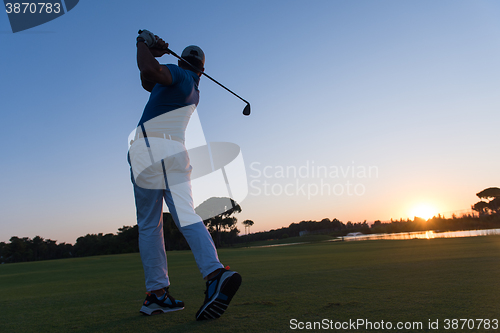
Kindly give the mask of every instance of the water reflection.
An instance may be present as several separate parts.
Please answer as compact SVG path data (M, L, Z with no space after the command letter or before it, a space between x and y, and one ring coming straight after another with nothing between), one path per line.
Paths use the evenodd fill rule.
M468 237L482 236L495 235L500 235L500 229L486 229L482 230L477 230L455 231L442 232L438 231L426 231L398 233L382 234L358 234L348 235L342 238L345 241L368 240L392 240L415 239L424 239L445 238Z

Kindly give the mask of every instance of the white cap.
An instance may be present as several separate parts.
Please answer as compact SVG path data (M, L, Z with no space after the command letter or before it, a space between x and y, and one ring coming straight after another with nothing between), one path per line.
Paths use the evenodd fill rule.
M203 51L200 47L193 45L189 45L191 46L187 46L183 51L181 56L182 58L193 57L199 60L203 63L204 66L205 62L205 56Z

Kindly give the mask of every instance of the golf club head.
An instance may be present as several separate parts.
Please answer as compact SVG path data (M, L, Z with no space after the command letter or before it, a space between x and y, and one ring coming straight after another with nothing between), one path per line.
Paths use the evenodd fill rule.
M250 104L247 104L244 109L243 112L243 114L247 116L250 115L251 110L250 109Z

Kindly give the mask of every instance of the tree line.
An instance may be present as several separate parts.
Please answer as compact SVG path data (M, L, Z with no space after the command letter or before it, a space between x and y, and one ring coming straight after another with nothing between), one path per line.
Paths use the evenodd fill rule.
M56 244L56 241L37 236L32 239L26 237L20 238L16 236L10 238L9 243L0 242L0 263L12 263L88 256L133 253L139 251L138 236L139 238L138 225L121 227L116 234L108 233L88 234L77 239L75 245L64 243ZM231 215L242 210L238 204L233 208L217 216L204 221L217 247L232 246L241 231L236 227L237 219ZM170 213L166 212L163 216L163 228L166 251L191 249L184 237L177 227ZM253 225L252 221L246 220L244 225Z
M418 218L386 222L376 221L370 225L365 221L354 223L350 222L344 223L335 218L331 220L327 218L320 221L303 221L278 229L239 236L240 231L237 226L237 219L232 215L241 212L241 207L232 200L227 202L221 214L203 220L217 247L228 247L243 243L300 236L306 234L326 234L339 237L354 232L360 232L364 234L379 233L390 233L435 230L446 231L500 228L500 211L498 203L500 196L500 188L488 188L476 194L484 204L477 203L471 208L479 214L466 214L460 217L445 218L439 214L428 220ZM0 263L10 263L65 258L128 253L138 252L138 225L119 228L117 234L88 234L77 239L75 245L64 243L56 244L56 241L37 236L32 239L28 238L12 237L9 243L0 242ZM163 213L165 247L167 251L176 250L188 250L189 246L180 231L176 226L170 213ZM213 215L214 207L221 204L221 200L213 200L202 207L205 211L200 210L199 214L209 214ZM250 220L246 220L241 223L248 229L255 223Z
M238 237L238 242L251 242L300 236L304 234L316 234L314 233L327 234L336 237L346 236L349 233L360 232L364 234L383 233L392 233L433 230L448 231L486 229L500 228L500 188L491 187L475 194L481 200L470 207L479 214L465 214L460 217L454 215L450 218L446 218L440 214L428 220L417 217L410 219L391 220L390 222L381 222L379 219L370 225L365 221L356 223L348 222L345 224L337 219L331 220L327 218L320 221L302 221L298 223L293 223L286 227L269 231L251 234Z
M236 225L236 217L218 217L220 222L219 226L214 220L205 222L218 248L229 247L239 244L274 239L280 239L300 236L304 234L326 234L337 237L345 236L349 233L358 232L365 234L407 232L433 230L446 231L500 228L500 213L478 215L467 214L460 217L445 218L439 215L427 220L418 218L386 222L376 221L370 225L365 221L356 223L349 222L344 223L336 219L331 220L327 218L317 221L302 221L298 223L291 223L288 227L262 232L239 236L239 231ZM119 228L117 234L88 234L77 239L75 245L64 243L57 244L55 241L37 236L32 239L28 238L11 237L10 243L0 242L0 262L8 263L100 255L131 253L139 252L138 239L138 225ZM164 231L165 247L167 251L176 250L188 250L189 246L181 233L178 229L169 213L164 213ZM250 220L245 220L243 224L248 225ZM231 219L231 224L225 219Z
M410 219L391 220L390 222L381 222L379 219L370 225L365 221L356 223L349 222L344 223L336 219L331 220L327 218L320 221L302 221L298 223L293 223L286 227L269 231L255 233L238 237L237 243L247 243L267 240L301 236L307 234L326 234L335 237L341 237L351 233L359 232L363 234L388 233L395 233L432 230L437 231L449 231L468 230L489 229L500 228L500 213L492 214L477 216L479 215L466 214L460 217L454 216L447 218L439 215L427 220L417 217Z

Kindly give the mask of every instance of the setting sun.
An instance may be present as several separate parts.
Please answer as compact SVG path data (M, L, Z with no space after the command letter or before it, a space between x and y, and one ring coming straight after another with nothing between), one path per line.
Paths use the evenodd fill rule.
M418 217L422 218L426 220L431 218L436 215L437 215L438 211L433 206L426 204L420 204L422 205L415 206L410 213L410 217Z

